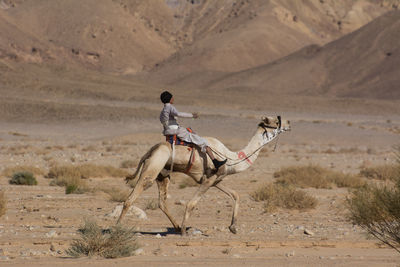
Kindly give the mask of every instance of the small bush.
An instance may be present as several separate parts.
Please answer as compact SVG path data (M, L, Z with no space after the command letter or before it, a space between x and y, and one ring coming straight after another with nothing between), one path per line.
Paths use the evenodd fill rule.
M21 166L9 167L5 168L2 172L2 175L6 177L10 177L10 179L13 175L13 174L21 172L29 172L36 175L44 175L44 171L39 168L33 166L27 165L25 166Z
M355 175L346 174L334 172L329 177L330 181L332 181L338 187L343 188L341 187L352 188L357 188L361 187L365 185L365 181L360 177Z
M336 172L319 166L310 165L308 166L301 166L289 167L285 168L280 171L274 173L274 177L279 179L275 182L282 184L292 185L297 186L303 188L309 188L307 187L330 189L334 185L341 187L347 187L356 188L362 186L365 182L359 177L354 175L346 174L340 172Z
M327 174L330 172L321 167L317 166L309 165L310 166L288 167L283 169L279 171L274 173L274 177L277 178L277 183L298 186L302 188L312 187L317 188L331 188L331 182L327 178Z
M367 178L373 179L386 180L390 180L395 181L400 175L400 169L399 165L382 165L373 167L365 168L364 168L360 171L360 175Z
M138 161L130 160L126 160L122 162L120 166L122 168L126 168L124 169L131 168L136 168L138 164Z
M55 166L50 169L47 178L55 178L61 176L78 176L81 178L106 177L125 177L129 173L125 170L124 170L110 166L106 166L91 164L84 164L75 166L73 165Z
M400 169L400 147L396 147L397 151L396 155L398 164L394 165L390 168L380 168L378 173L383 174L380 179L385 180L389 179L395 181L395 186L388 187L384 186L379 187L375 185L366 185L353 192L352 196L348 201L348 205L350 212L350 219L356 224L364 228L367 232L394 249L400 253L400 172L397 171ZM392 169L387 173L388 169Z
M193 179L189 177L186 177L180 182L179 187L181 189L183 189L187 187L194 187L199 185L193 180Z
M145 210L155 210L159 208L159 204L157 199L150 199L152 200L148 200L146 203Z
M118 202L124 202L127 198L128 197L130 192L126 190L121 190L115 187L110 187L102 186L97 188L94 190L99 190L109 195L111 201Z
M383 187L379 187L372 185L366 185L353 192L352 196L348 201L348 205L350 212L350 216L349 216L353 223L358 225L365 229L370 234L396 250L400 253L400 178L399 180L394 188Z
M18 172L14 174L13 174L12 178L9 181L10 184L23 185L37 185L37 181L33 174L29 172Z
M6 199L3 191L0 191L0 217L1 217L5 214L6 210Z
M289 209L306 210L310 209L315 208L318 202L315 197L308 195L305 191L296 190L293 186L282 184L268 184L255 191L251 194L252 198L256 201L265 201L265 211L268 212L274 211L277 207Z
M119 225L111 227L110 229L104 230L94 222L86 221L84 227L78 230L82 239L74 240L70 248L65 252L72 257L89 256L97 255L106 258L112 258L127 257L133 255L133 253L139 246L135 238L135 231L132 229L126 229Z
M46 177L49 178L54 178L56 179L49 184L51 185L66 186L66 194L75 193L83 193L89 191L89 190L84 180L85 179L93 177L105 177L109 176L114 177L122 177L128 174L126 171L110 166L105 166L90 164L82 164L84 165L72 166L74 165L55 166L50 169Z
M65 193L68 194L74 193L77 194L81 194L86 192L90 190L87 186L85 181L83 180L78 176L61 176L54 179L51 183L50 181L50 185L64 186L65 188Z

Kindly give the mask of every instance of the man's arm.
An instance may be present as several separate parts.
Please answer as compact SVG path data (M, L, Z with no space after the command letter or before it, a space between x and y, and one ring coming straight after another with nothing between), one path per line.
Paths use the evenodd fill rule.
M171 113L173 116L182 117L190 118L195 117L194 114L190 113L183 112L179 112L175 107L171 105Z

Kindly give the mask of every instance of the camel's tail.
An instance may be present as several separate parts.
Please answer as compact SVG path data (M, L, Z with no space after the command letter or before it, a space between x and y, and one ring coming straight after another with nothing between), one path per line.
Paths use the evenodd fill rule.
M143 167L147 159L148 159L152 156L153 152L159 148L162 144L163 143L159 143L159 144L154 145L149 151L144 154L138 164L138 165L134 174L126 176L125 181L133 188L135 187L138 180L138 178L142 172Z

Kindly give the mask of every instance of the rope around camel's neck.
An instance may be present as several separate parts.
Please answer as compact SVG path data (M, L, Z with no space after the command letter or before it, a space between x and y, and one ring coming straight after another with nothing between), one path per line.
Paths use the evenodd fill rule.
M252 165L255 160L256 160L261 149L273 140L279 136L282 131L279 129L275 129L271 131L268 131L264 128L262 133L258 130L256 135L251 139L249 143L244 149L237 152L231 152L232 154L230 158L226 154L216 150L215 148L211 148L213 152L223 159L228 159L227 166L236 168L237 166L238 170L236 171L241 171L242 168L246 169Z

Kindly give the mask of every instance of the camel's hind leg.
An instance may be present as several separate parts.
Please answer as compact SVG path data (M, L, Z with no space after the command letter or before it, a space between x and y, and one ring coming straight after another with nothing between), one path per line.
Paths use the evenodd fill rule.
M235 191L222 185L219 184L214 186L218 188L218 189L227 194L234 202L234 207L233 211L231 224L229 227L230 231L235 234L237 233L236 225L237 217L239 209L239 194Z
M157 183L159 190L159 206L160 208L168 218L171 222L175 230L179 232L180 228L178 224L169 212L169 211L166 200L167 200L168 188L170 181L169 176L164 176L160 174L157 179Z
M150 187L154 182L154 181L158 176L160 172L164 167L168 160L170 156L170 152L168 147L164 146L159 146L145 162L141 173L137 183L135 187L124 203L122 211L118 220L116 224L120 223L123 218L136 199L139 197L142 192Z

